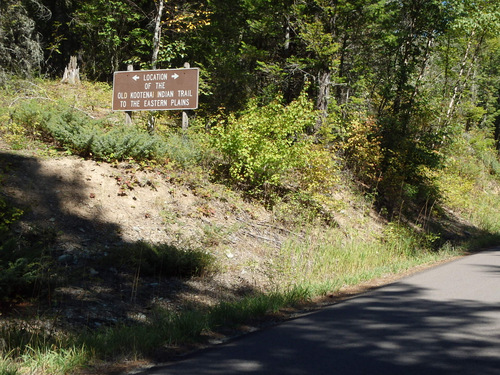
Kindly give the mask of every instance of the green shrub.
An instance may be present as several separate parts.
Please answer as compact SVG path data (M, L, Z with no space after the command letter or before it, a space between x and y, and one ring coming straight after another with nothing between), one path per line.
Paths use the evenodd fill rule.
M487 172L500 178L500 160L498 152L495 148L495 140L487 130L481 129L475 129L469 133L469 142L475 156L484 166Z
M136 128L122 126L118 126L107 132L102 131L95 136L92 143L91 153L95 157L106 160L122 160L128 158L132 158L138 161L145 160L158 156L158 146L161 142L160 138L149 135L146 131L141 131Z
M12 109L4 108L0 109L0 130L5 141L9 143L14 148L19 149L25 146L30 141L37 139L41 139L45 138L45 134L42 134L40 125L44 120L45 107L34 101L23 101L18 104Z
M309 161L308 155L312 140L304 135L304 131L315 123L316 115L312 103L303 95L286 107L280 98L262 107L257 106L257 101L253 101L245 112L238 118L231 116L225 125L221 124L215 128L214 135L215 147L222 152L225 157L230 176L235 182L246 184L254 188L260 188L267 185L274 186L279 186L282 182L283 177L292 170L306 167Z
M4 235L8 233L12 224L13 224L22 216L23 212L21 209L14 207L6 202L5 200L0 197L0 235Z
M187 134L170 134L162 145L163 150L161 154L167 155L172 160L182 167L186 167L195 165L201 162L204 156L203 154L203 150L200 143L194 138Z
M0 303L10 304L14 300L21 298L31 297L35 294L45 292L39 288L50 286L51 281L47 271L51 266L51 260L46 254L47 250L46 246L52 242L54 238L54 234L49 232L41 231L33 231L24 235L16 235L12 232L11 227L19 218L22 213L20 209L13 207L0 198Z
M167 147L161 146L162 142L160 137L149 134L145 131L133 126L118 125L112 126L105 120L95 120L84 114L62 103L58 105L52 105L41 104L34 101L25 101L18 105L10 114L10 125L4 130L13 135L19 133L19 128L24 129L24 136L45 140L54 140L62 147L71 152L85 157L90 156L105 160L120 160L128 158L133 158L139 161L160 156L159 151L165 151Z
M380 131L379 126L374 119L370 118L363 121L355 120L346 126L344 139L340 142L340 146L344 153L345 161L349 168L359 180L371 187L375 187L380 177L380 165L383 155L381 144Z
M439 187L443 194L443 199L446 205L462 217L470 221L470 223L482 230L492 234L498 234L500 230L500 201L498 197L499 166L500 161L492 139L481 135L485 131L476 129L468 133L455 137L447 152L446 169L435 173Z
M77 154L86 156L92 153L93 143L99 131L85 118L81 115L70 109L61 112L55 111L47 112L43 121L41 122L40 127L56 140L60 144L65 148Z
M406 226L393 222L384 227L383 235L380 239L385 245L389 249L396 255L413 256L418 253L427 251L433 249L437 240L439 239L439 235L437 234L421 232L416 231Z

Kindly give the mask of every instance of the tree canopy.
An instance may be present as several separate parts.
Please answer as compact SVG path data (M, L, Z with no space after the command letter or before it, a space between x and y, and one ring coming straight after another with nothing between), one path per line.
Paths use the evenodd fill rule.
M204 113L213 113L220 107L230 112L242 110L251 103L270 104L279 96L286 103L293 103L305 90L319 112L315 125L304 131L320 140L344 145L343 155L360 169L359 178L387 192L400 190L403 183L418 186L426 179L425 168L438 168L442 161L441 151L453 135L476 128L484 130L498 145L500 137L500 82L498 69L500 58L500 2L490 0L326 0L180 0L92 0L81 2L70 0L5 0L0 5L0 68L2 72L23 75L57 76L61 74L70 56L76 55L85 78L110 82L113 72L133 63L137 69L181 67L185 61L202 69L203 91L200 100ZM371 170L359 168L362 163L355 155L374 145L378 148L376 159L366 161ZM364 144L351 141L355 134L363 134ZM378 175L371 171L376 160Z

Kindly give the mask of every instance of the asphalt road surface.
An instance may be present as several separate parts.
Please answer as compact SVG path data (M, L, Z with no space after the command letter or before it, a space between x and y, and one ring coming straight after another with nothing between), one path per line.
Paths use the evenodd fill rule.
M422 374L487 375L500 374L500 247L433 268L395 283L268 329L253 333L228 343L196 353L183 360L154 367L141 374L146 375L162 375L185 374L195 375L214 374L303 374L314 375L325 374L358 375L362 374L399 375Z

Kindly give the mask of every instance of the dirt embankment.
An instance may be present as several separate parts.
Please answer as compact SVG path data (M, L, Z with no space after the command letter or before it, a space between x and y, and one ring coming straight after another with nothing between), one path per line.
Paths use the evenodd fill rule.
M58 324L83 324L90 327L144 318L155 304L174 309L187 303L209 305L221 300L268 287L270 282L269 266L281 245L292 233L273 221L272 214L260 206L248 203L222 185L204 183L175 171L143 167L126 163L109 164L73 157L38 157L10 150L3 144L0 150L0 161L4 174L1 189L3 195L26 211L16 229L20 232L43 228L57 234L52 254L57 266L65 268L66 279L52 292L50 304L40 302L36 308L56 317ZM171 245L181 249L204 249L216 257L219 271L208 277L186 280L137 278L135 273L100 261L109 252L118 251L121 245L134 243L140 241Z

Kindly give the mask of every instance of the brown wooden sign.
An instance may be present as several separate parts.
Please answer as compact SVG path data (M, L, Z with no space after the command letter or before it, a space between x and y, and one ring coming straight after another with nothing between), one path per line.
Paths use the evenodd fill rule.
M185 68L183 69L178 69L131 71L122 71L114 73L113 86L113 98L112 109L116 111L168 110L181 110L196 109L198 105L199 68Z

